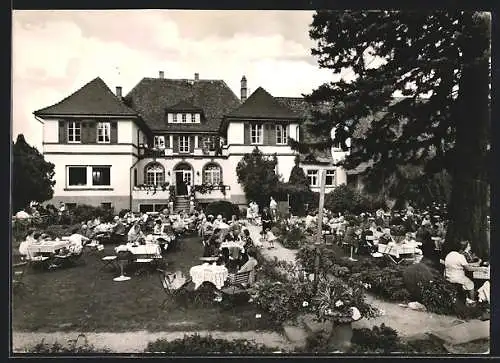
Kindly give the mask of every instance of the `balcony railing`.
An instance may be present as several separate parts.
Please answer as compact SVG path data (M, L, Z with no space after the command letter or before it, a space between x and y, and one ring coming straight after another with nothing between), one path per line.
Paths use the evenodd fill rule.
M225 149L224 151L221 147L219 150L210 150L203 148L197 148L193 149L193 152L182 152L176 151L172 148L153 148L143 145L139 145L139 157L146 157L159 158L167 156L178 155L197 155L214 156L214 157L218 156L222 156L228 152L224 153Z

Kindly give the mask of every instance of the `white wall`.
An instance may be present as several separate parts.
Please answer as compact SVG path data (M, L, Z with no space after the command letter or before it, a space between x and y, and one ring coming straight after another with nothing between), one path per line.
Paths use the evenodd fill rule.
M100 195L121 196L130 194L129 168L133 164L134 160L133 155L78 155L72 154L68 155L60 154L47 154L44 159L55 164L55 177L56 183L54 187L54 197L60 196L83 195ZM92 190L92 186L85 190L65 190L67 182L66 179L66 165L82 166L91 165L111 165L111 187L113 190L109 191L97 190ZM98 188L108 188L106 185Z
M58 120L45 120L43 124L43 142L55 143L59 142L59 127Z
M131 145L121 145L99 144L44 144L44 152L47 156L52 155L49 153L72 153L67 155L76 161L82 158L87 158L87 155L84 154L79 156L77 153L111 153L111 157L113 153L133 153L137 154L137 149ZM99 155L102 157L106 158L106 155Z
M117 129L118 133L118 143L133 143L133 133L135 133L134 128L134 122L132 121L128 121L122 120L124 121L118 121Z
M299 139L298 138L297 131L298 124L293 123L289 125L289 137L295 140Z
M244 142L244 123L242 122L230 122L227 131L227 136L228 144L243 144Z

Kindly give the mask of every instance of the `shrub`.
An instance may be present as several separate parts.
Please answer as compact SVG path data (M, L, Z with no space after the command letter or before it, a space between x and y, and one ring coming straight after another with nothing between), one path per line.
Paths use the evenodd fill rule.
M265 346L265 345L258 344L251 340L241 339L230 340L213 338L212 336L200 336L198 333L193 335L186 335L182 338L169 341L163 339L159 339L153 342L149 342L145 351L152 353L187 354L191 355L214 354L224 353L229 354L243 354L270 353L279 351L279 348Z
M211 214L215 216L221 215L229 221L234 214L239 218L240 214L240 210L238 205L232 203L227 201L214 201L216 202L209 203L206 209L205 214L207 215Z
M302 305L304 301L310 302L313 296L313 285L308 281L301 282L297 280L287 281L281 282L268 279L264 279L256 282L252 287L250 293L254 303L266 313L276 324L280 324L288 320L296 318L300 314L306 311L306 307Z
M365 328L353 330L352 344L351 349L351 353L379 353L386 354L400 350L399 349L399 338L397 332L393 329L382 324L383 325L372 327L372 329Z
M129 212L130 212L130 209L121 209L118 215L121 219L122 218Z
M284 247L290 249L297 249L304 244L306 240L306 236L303 230L298 226L293 226L288 230L282 230L279 240Z
M89 344L85 335L81 334L75 339L68 340L68 343L64 345L56 341L52 344L48 344L42 338L42 341L31 347L26 350L26 353L47 354L77 353L108 353L111 351L107 348L96 348L91 344ZM83 344L78 344L80 336L84 338Z
M89 205L83 204L79 204L71 210L71 215L74 223L80 223L84 221L87 222L87 221L95 218L100 217L102 222L108 222L113 220L114 212L114 208L108 208L96 207Z
M442 277L437 277L437 280L423 281L418 282L420 302L425 306L428 311L440 314L454 314L457 300L457 290L455 286L447 281Z
M369 285L369 291L373 292L376 296L392 301L397 301L404 302L410 300L410 293L405 287L402 275L402 268L404 267L398 265L389 267L369 269L357 273L353 273L350 278L354 281L359 281Z
M421 300L419 283L427 283L434 279L435 273L426 265L422 263L419 263L408 266L403 272L403 279L406 288L409 292L412 298L416 301L420 301Z
M76 224L72 225L51 225L47 227L44 231L44 232L52 238L60 238L64 236L68 236L72 234L71 233L72 229L79 226L79 224Z

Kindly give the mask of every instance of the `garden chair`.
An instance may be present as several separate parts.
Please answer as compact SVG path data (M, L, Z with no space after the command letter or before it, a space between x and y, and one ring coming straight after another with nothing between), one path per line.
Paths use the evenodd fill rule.
M177 273L172 272L168 272L162 269L157 269L158 274L161 284L161 286L165 294L165 297L160 306L163 310L166 302L173 300L178 294L182 292L185 288L191 281L190 279L186 279L184 283L179 286L174 286L174 282L177 277Z
M233 296L246 292L250 284L250 277L251 271L245 271L247 272L242 272L231 275L228 278L228 286L221 288L221 292L226 295Z
M22 291L21 289L27 288L23 280L26 273L26 267L28 266L28 262L26 261L22 261L13 264L12 287L14 291Z
M145 273L149 273L152 268L152 267L156 260L152 258L148 257L144 258L137 258L133 261L135 265L136 263L137 269L134 275L140 275Z
M33 268L48 268L49 265L51 261L51 257L41 255L40 252L33 251L30 249L28 249L27 260L29 266Z
M100 259L101 263L100 271L102 271L106 269L111 267L113 270L117 270L118 269L117 262L117 256L115 255L109 255L105 256Z

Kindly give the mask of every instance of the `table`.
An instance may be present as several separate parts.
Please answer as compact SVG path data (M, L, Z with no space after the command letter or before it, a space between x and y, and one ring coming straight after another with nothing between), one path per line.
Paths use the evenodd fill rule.
M380 244L379 242L378 247L378 252L385 254L386 254L399 258L401 254L402 255L410 255L416 254L418 249L418 245L414 244L390 244L392 245L384 244Z
M483 280L489 280L490 278L490 267L488 266L481 266L483 267L478 267L477 270L473 271L473 277L474 279Z
M189 272L192 280L195 285L194 290L198 289L203 282L209 282L213 284L216 288L220 290L223 286L228 276L228 271L226 267L213 264L212 265L205 263L205 264L193 266Z
M55 251L60 249L69 247L70 243L70 242L66 240L54 241L49 240L45 240L40 243L32 244L31 244L27 246L27 250L30 255L33 255L37 253L55 253Z
M126 245L120 245L115 248L115 252L128 251L132 253L133 255L150 256L154 258L161 258L161 251L160 247L156 244L149 244L134 246L131 243Z

